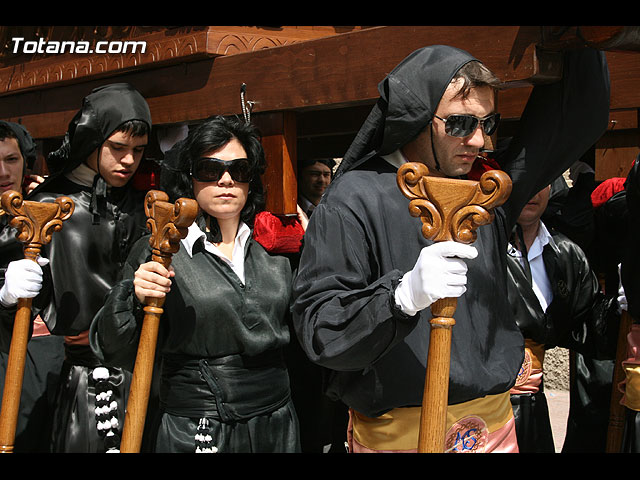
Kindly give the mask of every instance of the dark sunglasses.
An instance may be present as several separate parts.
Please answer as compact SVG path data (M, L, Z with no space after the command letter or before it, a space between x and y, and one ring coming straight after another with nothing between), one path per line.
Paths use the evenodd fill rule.
M446 123L445 124L445 130L446 134L455 137L465 137L470 135L475 131L479 124L487 136L491 135L496 131L500 118L500 113L495 113L481 119L475 116L466 114L453 114L444 119L436 115L433 116Z
M196 160L193 165L191 174L194 179L201 182L216 182L220 180L226 171L228 171L232 179L237 182L246 183L250 181L252 177L252 172L248 158L238 158L233 160L227 161L209 157L203 157Z

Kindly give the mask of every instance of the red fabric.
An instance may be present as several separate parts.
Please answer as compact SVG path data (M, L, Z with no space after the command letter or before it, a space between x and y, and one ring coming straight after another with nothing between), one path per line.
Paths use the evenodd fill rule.
M279 216L273 214L269 212L263 211L256 215L254 225L253 238L259 243L269 252L277 254L294 253L300 251L302 239L304 235L304 230L297 217Z
M134 189L141 191L146 191L159 188L159 167L154 161L142 161L138 169L132 178L132 185Z
M468 179L478 181L482 175L487 171L492 170L501 170L500 165L493 159L489 157L477 157L472 167L471 171L467 175Z
M623 190L626 179L619 177L613 177L604 181L597 187L593 191L591 195L591 201L594 208L597 208L605 203L615 194Z

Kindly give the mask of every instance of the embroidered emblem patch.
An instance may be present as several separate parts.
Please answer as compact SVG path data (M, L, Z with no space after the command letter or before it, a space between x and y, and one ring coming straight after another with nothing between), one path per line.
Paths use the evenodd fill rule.
M531 373L532 365L532 361L529 350L525 349L525 353L523 363L519 372L517 376L515 386L520 386L525 384L529 378Z
M486 422L480 417L471 415L471 416L464 417L452 425L445 438L445 452L450 453L484 453L488 440L489 431Z

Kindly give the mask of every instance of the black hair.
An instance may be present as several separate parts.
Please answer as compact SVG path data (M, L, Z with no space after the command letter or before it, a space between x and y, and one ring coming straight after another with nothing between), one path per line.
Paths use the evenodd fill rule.
M116 128L113 133L120 132L126 133L133 137L140 137L149 134L149 125L145 121L139 120L130 120L125 122Z
M13 138L17 140L18 140L18 138L15 132L10 128L7 125L0 123L0 141L4 141L7 138Z
M230 141L235 138L241 143L247 155L252 173L247 201L241 213L241 221L253 227L253 221L257 213L264 209L265 197L266 193L262 183L261 176L266 170L266 161L260 135L256 127L235 117L214 116L208 119L193 129L186 138L177 144L165 155L160 176L160 188L167 193L172 203L179 198L195 198L191 174L191 169L194 161L206 154L224 147Z

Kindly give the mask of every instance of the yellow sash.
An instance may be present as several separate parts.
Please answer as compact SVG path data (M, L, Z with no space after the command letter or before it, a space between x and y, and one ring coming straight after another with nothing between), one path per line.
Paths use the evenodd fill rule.
M640 365L634 364L629 364L624 366L625 376L626 374L626 380L624 402L625 406L633 410L640 411Z
M376 450L411 450L417 448L420 421L421 407L407 407L394 409L378 417L372 418L352 410L353 438L360 444L368 448ZM448 406L446 426L447 431L457 422L469 416L480 417L485 423L489 433L497 430L506 424L513 416L509 392L501 394L487 396L459 404Z

